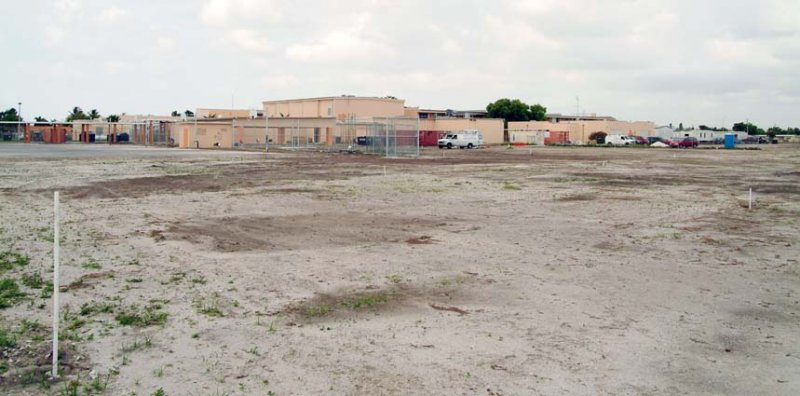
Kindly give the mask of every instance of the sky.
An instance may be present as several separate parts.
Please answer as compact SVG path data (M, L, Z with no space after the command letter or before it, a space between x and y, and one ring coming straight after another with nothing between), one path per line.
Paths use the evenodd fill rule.
M103 114L161 114L198 108L260 108L263 100L344 95L393 96L407 100L405 105L436 109L479 110L498 98L509 97L546 106L549 112L610 115L623 120L645 120L663 124L726 126L745 119L762 126L800 126L800 0L431 0L293 0L2 0L3 20L0 24L0 109L22 105L23 117L64 118L73 106L98 110Z

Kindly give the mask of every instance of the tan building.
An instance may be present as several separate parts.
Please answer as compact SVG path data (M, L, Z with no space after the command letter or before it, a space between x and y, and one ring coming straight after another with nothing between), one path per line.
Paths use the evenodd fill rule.
M171 128L173 143L181 148L222 148L229 149L233 148L252 147L260 148L264 146L267 140L266 120L245 118L241 119L218 119L201 119L177 122Z
M407 116L404 100L388 97L384 98L373 97L346 96L270 101L263 102L265 115L270 118L331 118L339 120L366 119L380 117L402 117Z
M258 118L264 116L263 111L254 109L223 109L201 108L197 108L195 111L195 117L202 119L233 119Z
M607 134L636 135L644 137L656 136L656 126L653 122L639 121L634 122L620 121L614 119L610 117L592 117L595 119L587 120L560 120L559 122L545 121L511 122L508 123L509 136L517 132L534 131L568 132L569 136L569 142L576 144L585 144L589 143L593 134L600 132Z

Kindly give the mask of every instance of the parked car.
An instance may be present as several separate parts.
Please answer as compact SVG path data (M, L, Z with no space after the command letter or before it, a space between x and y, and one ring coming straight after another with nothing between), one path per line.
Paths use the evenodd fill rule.
M661 137L648 137L647 139L647 143L650 144L651 144L658 142L665 142L665 140L668 140Z
M635 145L639 143L632 136L622 135L608 135L605 139L605 144L610 145L620 146Z
M639 136L631 136L635 141L636 139L637 144L644 145L649 145L648 139L643 138L645 137Z
M473 148L482 146L484 143L482 134L478 131L459 131L461 132L449 133L443 138L438 140L437 144L440 149L446 148L451 149L454 147L471 149Z
M696 138L692 137L684 137L684 138L677 142L677 147L680 148L694 148L698 147L699 142Z

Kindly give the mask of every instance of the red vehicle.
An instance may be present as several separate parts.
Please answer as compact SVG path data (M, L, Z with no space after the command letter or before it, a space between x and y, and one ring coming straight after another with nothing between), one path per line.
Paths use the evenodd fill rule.
M699 144L697 139L693 137L684 137L684 138L679 141L678 141L676 146L672 146L672 144L670 144L671 147L686 148L694 148L698 147L698 143Z
M637 142L637 144L642 145L649 145L648 139L645 138L641 136L630 136L633 137Z

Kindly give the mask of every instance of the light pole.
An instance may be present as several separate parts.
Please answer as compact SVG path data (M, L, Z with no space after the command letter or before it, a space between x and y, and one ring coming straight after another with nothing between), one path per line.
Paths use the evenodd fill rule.
M20 136L20 131L22 119L22 115L21 110L22 103L20 102L18 102L18 116L17 133L17 137L19 140Z

